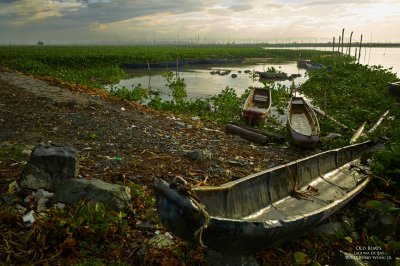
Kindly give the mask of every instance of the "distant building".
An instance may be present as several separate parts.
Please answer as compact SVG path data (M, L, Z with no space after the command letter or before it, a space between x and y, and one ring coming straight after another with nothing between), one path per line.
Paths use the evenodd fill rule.
M37 45L41 46L45 44L43 42L39 40L37 43Z

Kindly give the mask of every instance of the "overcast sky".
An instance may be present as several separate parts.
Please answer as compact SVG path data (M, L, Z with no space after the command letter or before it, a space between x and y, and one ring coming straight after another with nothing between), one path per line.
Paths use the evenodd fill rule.
M353 30L353 41L358 41L363 33L363 41L400 42L400 0L233 0L125 0L0 0L0 44L33 44L40 40L46 44L112 42L128 42L163 40L188 40L204 42L209 40L226 42L236 40L276 42L274 41L329 41L336 35L336 40L345 27L345 42Z

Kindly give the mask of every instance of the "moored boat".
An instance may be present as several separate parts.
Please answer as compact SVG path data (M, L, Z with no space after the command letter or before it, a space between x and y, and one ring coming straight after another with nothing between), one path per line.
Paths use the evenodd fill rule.
M298 68L307 68L307 65L305 64L312 62L309 60L301 60L301 59L297 61L297 64Z
M301 97L292 97L289 103L288 110L288 115L287 125L291 135L295 143L300 146L309 148L315 146L319 139L320 129L317 117L312 109L305 100Z
M312 229L319 223L346 204L362 190L366 187L371 177L365 176L365 172L369 168L359 160L364 152L368 152L377 146L371 141L366 142L328 151L314 155L283 165L268 169L258 173L215 187L197 187L193 190L188 190L186 185L181 182L173 182L169 184L161 179L153 184L155 194L159 219L168 230L187 241L200 243L213 250L230 253L249 253L274 246L302 234Z
M330 70L333 68L329 67L324 67L323 65L310 62L307 62L306 65L308 69L316 70L325 69Z
M266 119L269 115L272 101L271 100L271 90L263 88L254 88L250 93L248 97L245 102L242 112L243 116L248 124L253 125L257 125L264 124Z

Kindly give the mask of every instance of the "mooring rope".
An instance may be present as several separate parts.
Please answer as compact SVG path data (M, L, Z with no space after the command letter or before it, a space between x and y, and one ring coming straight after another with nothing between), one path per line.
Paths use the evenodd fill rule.
M180 194L189 198L193 203L200 211L204 218L203 226L202 224L194 233L194 237L202 248L206 248L207 247L204 243L202 239L202 234L204 229L208 226L210 218L209 215L205 209L205 207L196 196L193 190L182 177L178 176L177 177L176 176L169 186Z
M310 185L308 186L306 191L299 190L297 189L299 178L299 167L297 162L296 165L296 179L294 183L293 178L290 169L288 165L286 165L286 167L288 171L289 176L292 187L292 190L290 194L292 196L299 199L310 200L312 200L308 198L308 196L313 195L318 195L318 189L315 188Z

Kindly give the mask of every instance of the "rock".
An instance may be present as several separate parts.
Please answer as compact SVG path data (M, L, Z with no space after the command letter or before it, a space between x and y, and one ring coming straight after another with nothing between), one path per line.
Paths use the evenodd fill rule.
M138 250L137 254L140 259L143 260L146 256L149 250L153 249L157 249L169 247L175 244L169 236L163 235L160 234L153 237L148 240L143 246L143 247Z
M129 188L124 186L114 184L110 184L98 179L89 180L72 178L74 179L67 179L58 183L54 193L54 201L70 204L82 200L92 201L96 203L102 202L106 208L120 211L124 211L131 203L131 193Z
M136 223L137 228L140 230L147 230L155 228L154 224L150 223L152 222L146 221L138 220Z
M244 73L251 73L251 70L244 70Z
M336 237L338 233L344 233L344 229L342 225L338 222L333 222L331 223L326 223L318 226L314 229L312 233L318 236L320 236L328 238L334 238Z
M181 128L185 128L186 127L184 123L179 121L175 122L178 127Z
M39 144L34 147L28 162L25 167L19 180L19 186L24 188L35 189L41 188L52 191L54 188L55 183L61 180L72 178L78 176L79 166L79 159L78 154L74 149L69 146L57 144L53 144L47 145Z
M365 224L366 229L373 235L375 235L382 239L388 237L392 237L396 235L397 224L397 220L396 219L390 212L386 211L380 211L378 212L374 212L370 214L368 219Z
M341 250L339 250L334 252L333 261L333 265L337 265L356 266L366 266L371 265L368 263L363 261L357 256L350 253L345 252Z
M210 159L212 158L212 153L210 151L206 150L201 150L197 149L186 153L186 157L187 156L195 160L199 160Z
M237 74L231 74L232 79L233 78L236 78L237 76Z
M221 253L208 249L207 248L204 255L204 259L208 261L210 265L221 266L257 266L259 265L256 260L252 255L243 255L243 256L236 254L225 254Z
M326 136L324 137L327 139L332 139L343 138L343 136L341 134L337 133L331 133Z

